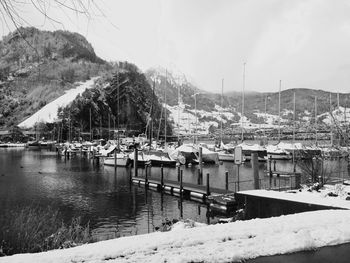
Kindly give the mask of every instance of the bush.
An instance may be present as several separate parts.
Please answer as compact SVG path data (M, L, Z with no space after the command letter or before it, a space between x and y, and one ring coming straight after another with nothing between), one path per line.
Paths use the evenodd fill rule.
M45 208L41 208L37 206L31 207L20 207L13 209L8 209L0 215L0 255L10 255L18 253L29 253L40 252L55 249L68 248L93 241L92 240L89 224L82 226L80 217L72 219L71 223L68 225L64 224L60 218L59 211L49 207Z

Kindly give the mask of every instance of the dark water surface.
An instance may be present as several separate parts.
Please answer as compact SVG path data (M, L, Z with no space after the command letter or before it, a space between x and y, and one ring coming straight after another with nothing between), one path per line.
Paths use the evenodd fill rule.
M113 167L94 164L92 160L86 157L77 156L67 160L61 157L57 157L55 152L46 150L37 151L25 149L12 149L0 149L0 212L7 208L25 205L51 206L60 210L67 223L74 217L81 216L84 222L89 221L94 235L98 239L112 238L121 236L141 234L151 232L166 219L179 219L182 211L184 220L188 218L203 223L217 223L218 217L209 217L206 205L185 199L181 205L179 198L139 187L130 183L130 168L118 168L116 174ZM232 182L237 181L237 168L231 163L225 163L218 165L204 165L204 174L210 173L210 186L221 188L225 188L225 171L229 171L229 189L234 190L235 186ZM253 185L251 163L246 163L240 167L240 190L252 189ZM197 166L183 167L185 182L197 183ZM347 177L347 161L337 161L328 163L334 171L339 170L338 176ZM175 168L164 168L164 178L177 180L177 173ZM276 169L280 170L291 171L293 167L292 162L277 162ZM150 167L150 173L152 177L160 177L160 167ZM267 169L267 163L259 163L260 177L264 177L263 171ZM144 177L145 169L139 169L139 175Z

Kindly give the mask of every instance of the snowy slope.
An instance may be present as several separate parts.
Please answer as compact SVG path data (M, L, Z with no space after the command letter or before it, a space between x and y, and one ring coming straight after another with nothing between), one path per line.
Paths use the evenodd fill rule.
M87 89L92 88L94 83L98 78L96 77L84 82L79 84L76 88L66 91L66 93L55 100L49 103L30 117L18 125L19 127L24 128L30 128L34 126L38 122L50 122L48 123L54 122L57 118L57 112L59 107L67 106L70 103L76 98L76 96L82 93Z
M330 246L350 242L350 210L324 210L264 219L259 219L191 228L186 228L179 226L169 232L157 232L150 234L127 237L90 244L64 250L58 250L36 254L23 254L0 258L0 262L14 263L23 262L34 262L38 263L45 262L59 263L78 262L90 263L95 262L233 262L263 256L282 254L314 249L325 246Z

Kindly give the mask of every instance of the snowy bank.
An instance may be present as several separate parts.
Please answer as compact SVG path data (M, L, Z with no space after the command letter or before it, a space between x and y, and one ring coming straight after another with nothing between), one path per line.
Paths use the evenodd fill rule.
M78 95L82 93L87 89L92 88L94 83L99 77L95 77L85 82L79 84L76 88L66 91L66 93L55 100L51 102L46 105L41 109L24 121L17 126L24 128L30 128L34 126L38 122L46 122L50 123L54 122L57 118L57 112L59 107L65 107L75 99Z
M188 262L232 262L264 256L289 253L350 242L350 210L322 210L278 217L252 220L190 228L177 227L169 232L157 232L149 234L115 239L63 250L58 250L35 254L22 254L0 258L0 262L14 263L21 262L51 262L55 263L72 262Z

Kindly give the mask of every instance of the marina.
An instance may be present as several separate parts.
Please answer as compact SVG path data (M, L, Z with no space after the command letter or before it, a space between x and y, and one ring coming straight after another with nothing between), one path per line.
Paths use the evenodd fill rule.
M0 62L0 263L145 262L346 262L350 241L350 97L349 88L350 0L327 1L192 1L153 0L128 2L124 1L53 0L48 4L41 0L21 1L1 0L0 16L3 25Z

